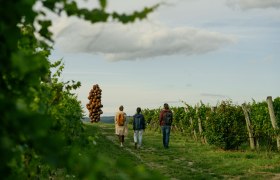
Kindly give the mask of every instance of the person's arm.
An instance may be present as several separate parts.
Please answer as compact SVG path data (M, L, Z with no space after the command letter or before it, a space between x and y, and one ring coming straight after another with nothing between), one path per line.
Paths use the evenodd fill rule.
M163 111L161 111L159 117L159 123L161 126L161 124L163 117Z
M117 123L117 121L118 113L116 113L114 119L116 125Z
M146 127L145 117L142 115L143 119L143 129L147 128Z
M135 130L135 114L133 117L133 124L132 122L133 126L133 130Z
M124 124L127 125L127 114L124 112L123 111L124 117Z
M173 113L170 109L171 113L172 116L171 117L171 126L173 122Z

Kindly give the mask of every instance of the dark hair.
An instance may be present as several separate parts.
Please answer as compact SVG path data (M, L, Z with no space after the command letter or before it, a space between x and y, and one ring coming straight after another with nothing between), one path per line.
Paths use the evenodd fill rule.
M124 107L121 105L119 108L120 111L123 111Z
M136 112L139 114L141 112L141 108L139 107L137 107Z
M164 109L169 109L169 105L166 103L164 103Z

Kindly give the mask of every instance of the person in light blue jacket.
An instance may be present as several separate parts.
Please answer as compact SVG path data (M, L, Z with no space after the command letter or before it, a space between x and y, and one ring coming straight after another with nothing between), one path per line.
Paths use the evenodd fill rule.
M142 113L141 115L141 109L142 108L138 107L137 106L136 113L133 117L133 123L134 137L135 149L140 148L141 148L142 144L142 139L143 133L145 129L146 125L144 116L143 115Z

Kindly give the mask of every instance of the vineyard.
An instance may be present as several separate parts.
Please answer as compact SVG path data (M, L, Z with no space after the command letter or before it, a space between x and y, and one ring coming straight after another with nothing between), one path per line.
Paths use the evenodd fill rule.
M117 155L121 154L125 151L119 152L119 148L107 140L93 123L85 125L81 120L85 115L82 109L82 105L73 91L82 86L79 81L70 81L64 82L60 80L64 65L62 59L56 60L49 59L53 46L52 34L49 30L52 24L43 10L34 11L36 0L1 1L1 7L0 37L1 41L0 50L0 110L1 114L0 129L0 152L1 156L0 171L1 179L110 179L115 178L115 174L121 179L132 179L136 174L145 179L155 179L161 176L144 168L140 163L132 162L128 164L115 158L111 153L111 149L115 150ZM248 147L257 151L265 150L274 151L279 150L279 139L280 97L273 100L268 98L267 102L252 102L241 106L235 105L230 101L225 101L215 107L211 107L202 103L194 107L183 102L184 107L171 107L174 114L173 131L205 144L211 144L226 150L231 149L240 149ZM148 14L154 11L158 6L147 7L140 11L135 11L129 15L106 11L107 0L99 0L99 6L91 10L79 8L75 1L53 0L40 1L42 8L58 15L62 13L68 16L76 16L92 23L105 22L111 19L123 23L127 23L146 18ZM98 85L94 85L89 91L87 108L91 122L99 122L102 113L101 90ZM150 110L147 109L143 111L147 121L150 132L159 131L158 118L160 109ZM135 157L130 156L130 158L134 161Z
M280 150L279 142L280 108L280 97L275 98L272 102L272 97L268 97L267 101L259 102L254 101L250 103L239 105L233 104L230 100L222 102L216 106L212 107L201 102L195 106L189 105L183 101L184 107L170 107L174 114L174 118L173 122L172 131L177 133L181 133L187 137L185 138L190 138L201 143L213 145L225 150L237 150L242 148L256 150ZM156 109L146 109L142 111L147 121L149 130L160 131L158 119L160 108Z

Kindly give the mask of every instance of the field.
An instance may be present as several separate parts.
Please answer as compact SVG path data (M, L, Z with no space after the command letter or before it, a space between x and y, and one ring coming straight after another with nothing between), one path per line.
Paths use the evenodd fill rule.
M143 138L143 148L135 150L133 144L133 132L130 127L129 133L125 140L125 147L121 148L119 145L118 140L114 132L114 124L100 123L90 124L86 123L86 131L89 135L93 132L97 133L99 137L96 141L96 150L105 157L109 157L116 162L120 162L122 158L126 157L125 160L128 168L130 167L141 166L158 175L157 177L163 176L167 179L280 179L280 154L276 152L236 151L226 151L196 142L179 134L173 133L171 134L170 145L169 149L162 148L160 132L149 131L145 131ZM118 177L119 172L117 169L112 177Z

